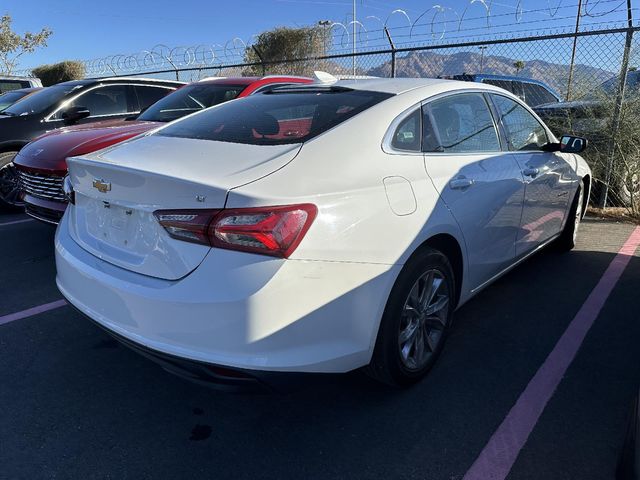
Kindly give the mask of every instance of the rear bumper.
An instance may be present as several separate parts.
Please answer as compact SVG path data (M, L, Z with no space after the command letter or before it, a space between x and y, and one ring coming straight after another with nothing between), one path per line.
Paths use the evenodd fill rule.
M278 392L289 391L311 383L317 384L320 380L324 380L331 376L330 374L320 374L285 372L276 372L240 369L221 366L179 357L148 348L110 330L86 315L74 307L77 312L107 333L123 345L157 364L167 372L194 383L217 390L238 393L263 392Z
M283 260L251 254L212 249L199 267L181 279L173 281L157 279L126 270L104 261L82 249L69 235L66 214L56 233L57 286L71 304L104 328L155 359L161 358L165 368L199 378L204 367L209 375L212 365L244 371L259 379L269 372L344 373L369 364L382 312L400 266Z

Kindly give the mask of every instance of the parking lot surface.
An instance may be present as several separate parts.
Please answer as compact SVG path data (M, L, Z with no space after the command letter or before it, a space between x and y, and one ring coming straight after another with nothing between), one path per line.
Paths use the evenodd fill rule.
M62 299L55 285L53 243L54 229L19 215L1 215L0 220L0 248L2 252L0 316L0 479L79 478L87 479L194 478L238 479L281 478L463 479L597 285L635 226L586 219L582 226L577 250L562 255L549 248L528 260L461 308L442 356L426 379L408 390L389 390L356 373L326 378L289 393L239 395L216 392L175 377L115 341L69 307L51 303ZM640 327L638 312L640 285L640 260L637 250L618 280L521 449L506 479L612 479L625 432L627 417L640 383Z

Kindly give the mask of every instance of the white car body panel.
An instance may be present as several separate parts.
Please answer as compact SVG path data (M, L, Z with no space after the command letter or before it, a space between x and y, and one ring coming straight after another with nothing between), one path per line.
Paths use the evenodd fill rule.
M448 155L388 151L382 146L389 127L399 115L437 95L462 91L499 92L519 101L499 88L463 82L416 79L372 79L338 84L356 88L398 93L302 145L266 147L149 135L89 156L68 161L71 178L79 203L68 208L56 234L57 283L64 296L81 311L106 328L134 342L168 354L209 363L256 370L311 372L347 372L370 362L380 322L390 291L404 264L421 245L437 236L460 246L462 274L458 305L465 303L480 288L561 231L573 195L561 191L575 189L580 178L591 174L585 162L577 155L555 154L558 163L551 169L559 189L548 192L540 210L525 211L526 183L520 172L524 159L504 150L493 155ZM186 243L169 237L151 216L155 209L256 207L313 202L319 213L297 250L286 260ZM108 210L131 209L131 233L115 238L115 242L139 238L139 244L116 250L113 241L98 238L102 233L85 213L101 208L104 201L113 201ZM524 219L535 221L550 212L562 212L562 219L543 226L549 230L537 240L522 231ZM462 174L476 181L468 190L451 190L449 182ZM113 181L113 189L102 196L91 184L96 176ZM516 252L517 238L525 239L522 252ZM206 196L206 202L197 201L196 194ZM104 225L114 221L107 215Z
M82 157L69 158L70 178L74 186L76 201L69 215L71 236L81 246L100 258L133 271L166 279L178 279L188 274L198 266L210 249L205 246L182 242L169 237L153 216L153 212L166 207L166 191L172 191L171 208L223 208L229 188L267 174L291 161L300 150L300 145L261 147L217 142L215 168L203 145L210 147L206 141L155 136L145 136L127 144L126 155L121 155L123 150L109 149ZM99 192L93 185L94 181L109 178L109 192ZM194 152L185 158L183 152ZM117 202L109 201L117 197Z

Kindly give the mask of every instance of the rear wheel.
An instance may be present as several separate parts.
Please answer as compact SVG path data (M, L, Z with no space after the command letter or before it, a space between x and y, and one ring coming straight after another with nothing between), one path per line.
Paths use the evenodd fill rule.
M563 251L568 251L573 249L576 243L579 226L584 213L583 209L584 203L584 185L581 180L566 221L565 226L561 234L556 243L558 248Z
M455 292L455 283L452 269L448 260L441 252L431 249L424 249L412 258L402 271L397 280L389 297L381 323L372 360L366 372L377 380L393 386L408 386L418 381L427 373L434 363L442 348L451 323L454 306Z
M20 197L21 190L19 184L17 171L12 161L18 152L13 151L9 152L4 152L0 153L0 208L6 211L13 211L21 209L24 205Z

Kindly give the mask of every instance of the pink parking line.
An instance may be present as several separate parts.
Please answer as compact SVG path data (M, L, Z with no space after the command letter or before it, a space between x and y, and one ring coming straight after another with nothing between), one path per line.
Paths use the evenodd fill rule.
M33 219L29 218L27 219L25 219L13 221L2 223L0 223L0 227L5 226L13 225L18 224L35 221Z
M0 325L6 324L16 320L27 318L31 316L55 309L65 306L67 303L64 299L56 301L34 307L28 309L3 316L0 316Z
M539 418L575 356L590 328L599 314L605 302L631 259L640 245L640 227L637 227L619 251L554 348L529 383L462 480L502 480L506 478Z

